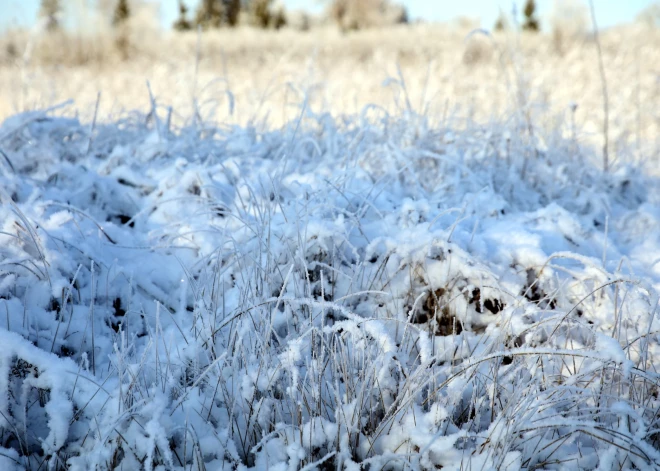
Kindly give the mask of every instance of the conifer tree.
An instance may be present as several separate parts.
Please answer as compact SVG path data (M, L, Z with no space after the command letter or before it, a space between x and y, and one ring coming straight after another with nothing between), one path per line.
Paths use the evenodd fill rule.
M112 22L114 26L118 26L124 23L129 19L131 14L130 7L127 0L118 0L113 15L113 20Z
M175 23L173 24L173 28L178 31L186 31L192 29L192 23L188 20L187 15L188 9L183 0L179 0L179 17Z
M540 27L538 20L535 15L536 9L536 5L534 0L527 0L523 11L525 18L523 25L523 29L527 31L531 31L535 32L539 31Z
M128 0L118 0L113 13L112 24L116 29L115 46L120 55L123 60L127 60L130 55L131 44L129 31L127 27L127 22L131 15L131 11Z
M506 17L501 12L494 26L494 30L497 31L504 31L508 29L508 23Z
M226 17L225 19L228 26L234 27L238 24L239 16L241 9L241 0L225 0L225 9Z

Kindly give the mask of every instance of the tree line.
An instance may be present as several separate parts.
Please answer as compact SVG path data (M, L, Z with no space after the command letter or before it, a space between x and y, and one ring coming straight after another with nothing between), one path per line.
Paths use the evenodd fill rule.
M177 31L185 31L200 28L204 30L235 27L241 24L248 24L254 27L278 29L288 24L288 17L284 7L272 0L199 0L195 11L190 16L189 7L184 0L178 0L178 17L171 27ZM392 0L320 0L326 3L326 11L328 19L335 22L342 30L355 30L375 26L380 26L409 22L406 8ZM62 0L41 0L40 16L45 20L46 28L50 31L59 29L63 23L64 11L62 7ZM127 22L132 16L134 7L143 0L112 0L114 4L110 21L113 26L118 27ZM307 16L303 21L307 24L300 29L309 29L309 20Z
M189 8L184 0L177 0L179 15L171 27L177 31L186 31L200 28L204 30L231 27L246 23L254 27L279 29L288 24L288 16L283 6L275 4L274 0L198 0L198 4L193 16L189 15ZM384 26L408 22L408 12L404 6L392 0L319 0L327 3L326 16L343 30L357 30L375 26ZM55 30L60 28L63 14L62 0L41 0L40 16L44 18L47 30ZM112 0L114 4L111 21L112 25L116 27L128 21L132 14L133 4L144 0ZM540 23L537 16L535 0L526 0L523 10L523 21L521 25L522 30L536 32L540 30ZM500 15L494 26L495 31L511 28L505 15ZM301 29L309 29L309 18L305 17Z

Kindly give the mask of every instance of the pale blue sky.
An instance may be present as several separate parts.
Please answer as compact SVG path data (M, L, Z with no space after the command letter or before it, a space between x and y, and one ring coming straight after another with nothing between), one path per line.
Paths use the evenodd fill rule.
M493 25L501 9L508 13L516 3L519 12L525 0L403 0L412 18L420 18L431 21L449 21L460 16L480 18L482 26L489 28ZM597 19L600 27L606 27L622 22L632 21L639 11L653 3L655 0L594 0L597 13ZM0 31L12 25L19 25L24 26L33 24L38 13L39 0L0 0ZM161 20L164 25L170 25L174 20L177 14L177 0L150 0L160 5ZM284 0L284 4L290 8L297 9L318 10L321 6L319 0ZM538 9L543 22L543 18L548 16L552 10L553 0L537 0ZM192 7L197 4L197 0L186 0L187 4Z

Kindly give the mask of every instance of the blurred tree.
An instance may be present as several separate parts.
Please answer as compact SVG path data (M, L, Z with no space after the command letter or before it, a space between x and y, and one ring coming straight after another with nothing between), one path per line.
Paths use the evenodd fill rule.
M244 0L243 5L248 15L249 21L254 27L267 28L273 24L275 15L272 11L272 0Z
M286 13L284 7L280 6L273 14L271 20L271 25L274 29L278 30L286 26L288 22Z
M117 31L115 39L115 46L120 55L123 60L127 60L130 56L131 43L128 25L127 23L131 15L131 10L127 0L118 0L113 13L112 23Z
M196 13L195 24L196 26L200 26L204 29L213 28L219 28L223 25L225 16L225 8L222 0L202 0L200 3Z
M60 25L59 20L59 15L61 11L61 6L59 0L42 0L41 3L39 15L46 19L46 29L49 31L53 31L59 29Z
M252 0L247 2L248 10L251 21L253 25L263 28L267 28L271 21L271 14L270 7L273 0Z
M225 26L233 27L237 25L239 20L239 16L241 11L241 0L202 0L197 10L195 21L195 25L200 26L205 29L212 28L219 28Z
M523 11L525 18L523 25L523 29L527 31L532 31L536 32L539 31L540 27L538 20L535 15L536 9L536 5L534 0L527 0Z
M226 16L225 21L230 27L234 27L238 25L239 17L241 9L241 0L225 0L225 6Z
M386 0L330 0L328 11L328 16L343 30L356 30L371 27L407 23L408 19L407 10L403 5Z
M494 26L494 30L497 31L504 31L509 29L509 23L505 15L501 12Z
M192 29L192 23L188 20L187 15L188 9L183 0L179 0L179 17L175 23L173 24L173 28L178 31L186 31Z
M118 0L113 15L113 26L118 26L125 23L130 17L131 13L130 6L129 8L128 0Z

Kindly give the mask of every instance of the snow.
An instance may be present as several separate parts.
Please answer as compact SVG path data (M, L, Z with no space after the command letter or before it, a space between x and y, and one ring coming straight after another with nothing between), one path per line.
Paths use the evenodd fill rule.
M334 117L305 111L301 119L280 129L197 125L176 129L155 128L144 118L97 124L92 137L89 124L62 116L59 109L16 114L0 126L0 145L11 165L0 160L0 469L242 469L541 469L657 469L660 465L658 433L660 333L657 311L660 282L660 186L645 166L622 158L607 174L600 169L597 150L538 129L539 149L515 119L485 128L454 129L407 111L371 123L361 117Z

